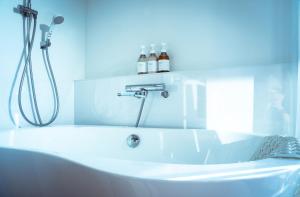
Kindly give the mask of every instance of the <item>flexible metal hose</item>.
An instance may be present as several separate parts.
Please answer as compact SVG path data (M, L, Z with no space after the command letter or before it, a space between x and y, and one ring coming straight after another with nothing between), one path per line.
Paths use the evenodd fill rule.
M12 112L12 103L13 93L19 73L20 72L23 59L24 59L24 65L20 80L18 92L18 104L20 112L23 118L30 124L34 126L40 126L38 127L46 126L54 122L58 115L59 109L59 99L57 87L51 64L49 56L48 48L42 50L43 59L51 87L54 100L54 105L53 112L51 117L48 121L44 122L42 120L39 109L37 99L35 88L35 84L33 75L31 55L33 45L36 31L37 22L37 18L32 16L27 17L23 16L23 32L24 46L21 57L19 62L10 93L9 100L9 115L14 125L18 126L15 121ZM31 120L25 112L23 108L22 99L22 95L25 78L27 82L28 90L30 105L32 113L33 120ZM32 18L33 20L33 25L32 36L31 34ZM30 0L27 4L25 0L25 6L30 6Z

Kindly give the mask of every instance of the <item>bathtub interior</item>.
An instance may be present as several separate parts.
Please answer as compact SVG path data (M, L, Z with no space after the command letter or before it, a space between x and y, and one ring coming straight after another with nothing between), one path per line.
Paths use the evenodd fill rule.
M203 130L144 128L116 127L79 126L64 126L60 127L17 129L4 132L0 132L0 146L8 148L36 151L51 154L73 160L84 160L88 161L106 158L136 161L143 161L163 163L190 164L219 164L243 162L247 162L253 154L262 141L262 137L258 136L236 133L220 133L215 131ZM134 148L128 147L126 139L131 134L136 134L140 136L141 141L138 147Z

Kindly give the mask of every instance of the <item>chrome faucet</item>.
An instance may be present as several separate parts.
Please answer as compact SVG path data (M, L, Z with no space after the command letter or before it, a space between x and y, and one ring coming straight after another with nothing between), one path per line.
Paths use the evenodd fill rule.
M169 94L165 87L165 84L161 83L162 84L150 84L132 85L126 85L125 88L125 92L123 93L119 93L116 95L121 96L131 96L142 100L140 107L140 108L135 126L136 127L138 127L142 113L145 101L149 92L153 91L157 91L160 92L162 97L166 98L170 95Z
M121 96L130 96L138 98L146 98L148 93L148 91L144 89L139 89L141 90L138 90L134 92L127 92L127 91L123 93L119 93L116 95Z

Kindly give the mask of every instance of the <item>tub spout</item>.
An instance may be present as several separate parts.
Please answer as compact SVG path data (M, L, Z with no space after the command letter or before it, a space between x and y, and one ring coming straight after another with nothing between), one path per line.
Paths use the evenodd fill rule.
M147 97L148 93L149 92L145 89L141 88L140 90L132 91L134 92L128 91L127 91L123 93L119 93L116 95L121 96L130 96L135 97L139 99L143 99L142 100L139 111L137 119L135 126L136 127L140 126L139 125L140 120L142 113L146 97Z
M141 117L143 110L146 98L147 98L148 92L160 92L162 97L165 98L166 98L169 96L169 92L166 90L165 85L166 84L143 84L139 85L126 85L125 88L125 92L123 93L118 93L117 96L130 96L135 97L139 99L141 99L141 103L136 122L135 127L138 127L140 122Z

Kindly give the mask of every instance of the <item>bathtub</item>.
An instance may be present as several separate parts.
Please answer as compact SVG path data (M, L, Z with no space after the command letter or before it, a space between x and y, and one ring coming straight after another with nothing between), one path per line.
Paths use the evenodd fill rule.
M249 162L249 159L263 139L259 136L233 133L222 133L206 130L114 127L92 126L60 126L58 127L36 128L25 128L0 132L0 197L7 197L22 196L27 197L54 197L58 196L69 197L192 197L290 197L298 195L300 164L298 160L278 159L267 159ZM136 147L129 147L128 138L132 133L140 137Z

